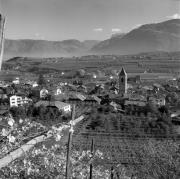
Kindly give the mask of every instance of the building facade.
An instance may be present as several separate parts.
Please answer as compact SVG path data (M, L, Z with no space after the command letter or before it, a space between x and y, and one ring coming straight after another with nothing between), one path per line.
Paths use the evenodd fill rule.
M43 88L40 92L40 98L46 98L48 94L49 93L47 89Z
M27 104L33 101L29 98L25 97L23 97L14 95L10 97L10 107L17 106L15 107L22 106L23 104Z

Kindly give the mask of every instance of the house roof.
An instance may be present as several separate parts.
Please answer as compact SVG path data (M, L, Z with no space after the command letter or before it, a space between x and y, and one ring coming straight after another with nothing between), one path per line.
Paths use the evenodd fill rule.
M42 101L42 100L38 102L34 105L37 107L41 106L42 105L47 106L45 107L50 106L55 106L59 109L63 109L65 107L69 105L69 104L59 101Z

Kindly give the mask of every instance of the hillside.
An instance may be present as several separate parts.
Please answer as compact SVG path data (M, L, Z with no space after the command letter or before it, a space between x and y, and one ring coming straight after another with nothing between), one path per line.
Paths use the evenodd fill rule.
M118 35L114 37L107 40L101 42L94 46L91 50L92 53L99 54L132 54L144 52L159 51L179 51L180 49L180 20L178 19L172 19L174 20L169 20L164 22L153 24L149 24L143 25L136 29L134 29L128 33L123 36L122 35L118 36Z
M57 57L66 56L64 57L77 55L77 56L86 54L92 47L93 46L99 42L94 40L89 40L82 42L73 39L69 40L60 41L56 41L36 40L25 39L21 40L12 40L6 39L5 42L5 50L4 48L5 55L4 53L6 59L18 56L31 57Z

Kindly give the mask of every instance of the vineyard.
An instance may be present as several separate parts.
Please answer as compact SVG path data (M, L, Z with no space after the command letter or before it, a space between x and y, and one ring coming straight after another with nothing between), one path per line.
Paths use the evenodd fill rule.
M180 154L179 151L179 140L172 138L162 139L164 138L155 138L146 136L133 138L131 136L123 134L119 126L123 125L122 121L116 122L115 121L112 115L106 114L95 115L96 109L92 109L88 106L76 106L75 120L72 120L50 126L43 126L41 123L25 119L14 120L11 115L7 118L1 119L0 152L0 175L2 179L9 178L54 178L61 179L66 178L67 148L68 136L69 132L72 132L72 143L70 155L70 163L69 167L71 178L84 179L88 178L90 174L90 166L93 166L92 175L93 179L122 178L145 178L165 178L168 176L172 176L171 178L179 176L178 162ZM98 123L98 121L107 121L103 123ZM106 119L110 117L111 121ZM97 126L94 129L93 125Z

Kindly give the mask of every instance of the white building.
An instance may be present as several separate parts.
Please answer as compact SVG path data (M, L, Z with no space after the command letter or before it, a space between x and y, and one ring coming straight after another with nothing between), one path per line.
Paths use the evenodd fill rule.
M18 76L16 79L11 82L15 84L20 84L20 81Z
M40 98L45 98L48 94L48 90L44 88L40 91Z
M62 93L62 92L61 88L57 88L56 93L55 91L55 95L63 94Z
M71 107L70 104L64 104L64 107L62 104L62 110L65 112L70 112L71 111Z
M32 83L32 86L33 88L38 87L38 83L37 82L33 82L35 83Z
M27 104L32 101L32 100L26 97L23 97L14 95L10 97L10 107L16 106L19 107L17 106L22 106L23 104Z

